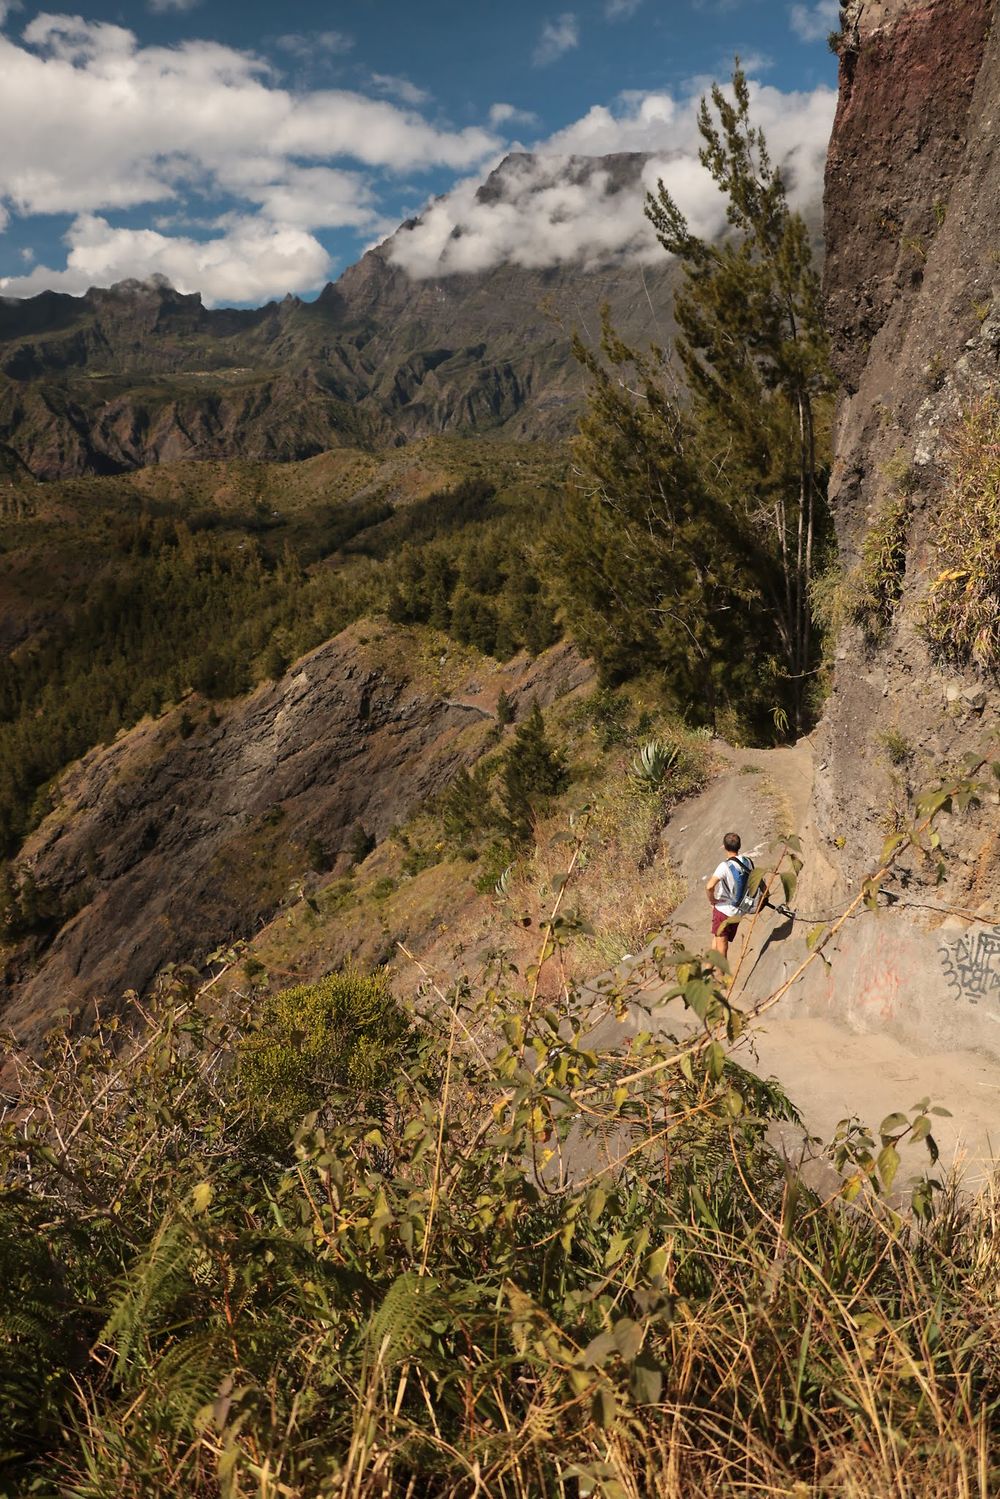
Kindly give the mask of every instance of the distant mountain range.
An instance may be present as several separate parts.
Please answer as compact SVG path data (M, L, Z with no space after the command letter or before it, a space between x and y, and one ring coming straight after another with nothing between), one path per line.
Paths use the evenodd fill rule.
M38 479L114 473L183 458L293 460L345 445L382 448L432 434L504 431L507 436L559 438L574 429L584 383L571 351L572 331L596 338L604 303L622 334L642 344L669 339L675 267L664 256L645 266L629 255L592 253L535 268L509 259L480 270L411 276L405 267L408 240L425 226L420 219L409 222L324 289L313 303L289 297L257 309L207 309L197 294L183 295L164 283L127 282L76 297L49 291L27 300L0 300L0 484L26 474ZM600 175L603 198L620 196L631 221L639 218L645 155L569 159L561 168L567 190ZM523 196L537 159L521 155L507 158L480 187L473 202L483 207L511 197L512 182ZM442 269L453 264L457 226L440 256Z

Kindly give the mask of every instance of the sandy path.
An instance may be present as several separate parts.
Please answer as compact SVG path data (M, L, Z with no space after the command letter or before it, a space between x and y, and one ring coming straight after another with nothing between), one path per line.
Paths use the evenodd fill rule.
M942 1166L960 1165L970 1185L981 1179L1000 1150L1000 1062L987 1051L922 1051L886 1031L869 1028L862 1035L834 1018L805 1012L793 989L735 1050L736 1060L767 1077L776 1077L800 1110L807 1133L829 1140L841 1118L856 1115L875 1128L889 1112L910 1110L925 1097L951 1112L952 1118L936 1120L934 1132L942 1153ZM665 829L667 854L684 875L689 892L669 921L668 930L693 950L704 950L710 942L710 910L703 886L722 856L721 839L727 831L739 831L745 849L763 864L777 835L806 828L812 787L812 752L805 742L793 748L765 751L723 750L732 765L704 794L680 807ZM686 1029L679 1005L657 1006L665 987L657 979L644 985L643 1001L622 1023L609 1016L595 1026L592 1042L604 1046L626 1045L628 1037L651 1026ZM792 925L768 911L759 921L734 990L735 1002L743 1009L766 996L762 972L752 964L766 941L772 960L792 931ZM900 1180L927 1167L923 1149L905 1154ZM641 954L617 971L618 982L627 970L637 980L644 972ZM801 1153L802 1133L782 1131L790 1153ZM739 958L740 942L736 942L730 958Z

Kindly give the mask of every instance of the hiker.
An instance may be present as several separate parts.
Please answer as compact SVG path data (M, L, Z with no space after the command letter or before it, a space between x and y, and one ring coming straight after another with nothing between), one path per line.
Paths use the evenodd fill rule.
M741 839L737 833L727 833L722 843L727 857L716 869L708 881L706 888L709 901L713 908L712 922L713 950L727 958L729 945L737 934L740 909L745 900L748 882L754 866L749 856L740 857Z

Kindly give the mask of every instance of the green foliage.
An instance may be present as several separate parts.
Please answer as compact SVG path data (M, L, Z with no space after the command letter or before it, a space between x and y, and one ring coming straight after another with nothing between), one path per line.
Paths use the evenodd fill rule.
M39 885L31 869L4 864L0 866L0 941L16 941L27 936L44 936L56 931L73 913L74 906L51 887Z
M62 503L79 513L74 528L30 515L4 538L31 561L34 547L61 584L44 603L45 625L16 652L0 660L0 857L13 851L52 805L47 790L55 775L86 750L195 690L214 700L227 700L283 673L289 663L367 612L387 610L393 619L428 623L496 656L507 658L522 648L538 653L560 634L533 552L538 502L548 502L552 483L539 462L530 481L473 478L396 509L384 499L331 503L322 497L291 516L198 501L199 465L168 506L131 491L127 481L86 481L58 488ZM177 728L184 738L196 723L194 705L186 705ZM76 583L65 587L51 557L56 556Z
M368 831L362 823L358 822L353 829L348 846L348 853L352 867L363 862L376 846L375 836Z
M531 838L537 817L551 799L564 790L568 783L568 771L561 753L547 736L541 710L536 701L528 718L518 727L513 741L505 755L501 772L500 802L502 811L501 824L504 831L514 844L525 843Z
M644 744L632 763L632 774L635 781L645 790L652 792L659 792L663 790L677 767L680 759L680 748L675 744L667 744L655 739Z
M993 1308L1000 1288L995 1190L978 1202L946 1193L929 1174L908 1182L914 1211L904 1218L886 1202L921 1159L936 1162L931 1100L867 1125L846 1119L828 1150L843 1174L840 1194L816 1196L767 1142L769 1121L796 1117L781 1089L734 1064L727 1047L747 1026L705 955L657 953L648 976L682 1023L616 1052L595 1045L592 998L557 979L573 922L551 919L539 976L494 963L488 989L462 977L423 1020L394 1010L381 976L345 979L338 1001L307 985L252 1010L206 1015L204 994L174 986L119 1033L54 1036L44 1062L15 1051L7 1067L21 1107L0 1122L0 1395L4 1416L0 1480L5 1492L138 1499L419 1494L514 1498L575 1488L602 1494L905 1494L931 1499L1000 1464L1000 1350ZM969 784L929 793L922 817L968 803ZM623 1016L643 994L639 976L603 996ZM375 1056L350 1042L367 1031L384 1042L388 1023L393 1051ZM260 1149L260 1111L276 1128L268 1150ZM274 1104L290 1121L281 1139Z
M497 724L501 729L506 727L513 721L515 712L513 701L503 688L499 695L497 703Z
M499 521L493 486L483 481L468 481L446 497L436 496L421 518L403 511L409 534L404 541L395 522L391 530L401 544L387 596L387 614L398 623L426 623L489 655L507 659L523 646L535 655L555 642L559 634L553 611L531 553L530 529L523 522L513 526L508 515ZM448 526L469 528L467 537L448 534Z
M321 841L317 837L313 836L307 840L305 851L310 868L319 873L328 871L331 866L331 861Z
M393 999L386 969L367 976L350 968L311 984L300 985L262 1000L254 1029L242 1040L238 1053L239 1088L268 1133L287 1136L291 1125L344 1090L357 1094L369 1093L398 1067L408 1032L407 1021Z
M913 756L913 748L906 736L897 728L891 728L880 733L879 739L891 764L898 767L909 763Z
M923 611L922 629L934 653L941 659L994 676L1000 667L1000 402L991 395L974 404L951 434L947 455L947 479L944 489L936 496L929 513L931 536L941 570L933 583Z
M478 848L483 837L497 828L497 811L490 784L494 767L487 761L480 761L471 770L462 766L453 778L442 798L441 807L442 823L445 836L453 846Z
M579 344L576 352L591 376L590 404L576 448L577 474L555 544L565 564L561 583L569 622L612 680L655 667L692 721L714 724L724 710L735 710L766 737L769 706L783 698L799 729L806 712L806 682L817 660L809 588L814 569L831 536L825 496L830 379L819 283L804 222L788 208L784 184L769 160L763 136L751 123L747 81L737 67L731 100L717 87L701 110L702 160L727 198L732 234L716 244L696 238L663 184L646 208L661 243L683 266L685 280L674 306L680 331L676 345L689 393L682 399L670 358L655 348L644 355L628 347L605 325L602 358Z
M479 886L490 891L499 875L515 857L520 848L531 841L537 820L569 783L569 773L563 752L549 736L537 701L503 753L484 757L473 768L460 767L440 800L439 808L444 836L454 850L472 858L489 848Z
M586 717L596 732L601 749L606 752L617 745L625 743L629 737L630 703L622 693L608 687L600 687L586 700L585 709Z
M863 542L860 561L847 583L851 617L860 626L869 644L873 646L881 641L890 625L902 592L907 556L907 542L912 503L906 492L892 493L882 504Z

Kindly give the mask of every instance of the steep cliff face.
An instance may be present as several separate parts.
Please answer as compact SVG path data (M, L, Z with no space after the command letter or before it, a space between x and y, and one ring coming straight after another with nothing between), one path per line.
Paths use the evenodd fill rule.
M519 714L535 700L544 706L591 678L590 669L570 646L557 646L534 662L522 656L501 669L481 661L472 668L459 652L428 662L410 635L378 627L370 637L349 629L298 662L284 678L217 712L196 699L90 752L61 779L57 807L25 845L20 863L63 909L79 908L50 942L27 943L8 961L0 1023L24 1040L37 1041L61 1005L77 1010L96 997L114 1006L126 988L144 989L167 962L200 960L219 943L250 935L289 897L289 887L317 866L342 869L359 826L377 842L450 781L459 766L481 754L503 688Z
M905 814L906 797L972 755L995 759L996 677L929 644L924 610L943 565L935 524L955 487L950 448L961 418L1000 389L1000 39L994 0L856 0L844 10L840 104L830 153L826 198L827 247L826 284L836 357L844 385L837 421L832 498L845 574L864 564L865 542L893 506L902 520L902 553L889 584L880 636L849 621L840 639L834 691L817 738L816 820L842 890L875 865L884 840ZM950 873L939 887L936 857L915 858L897 890L901 905L879 936L881 971L906 949L905 971L892 967L893 993L930 1038L962 1034L995 1047L980 1021L984 1001L1000 1019L1000 869L996 791L987 791L980 809L944 829ZM846 1000L865 990L875 957L858 935L851 983L838 991Z

